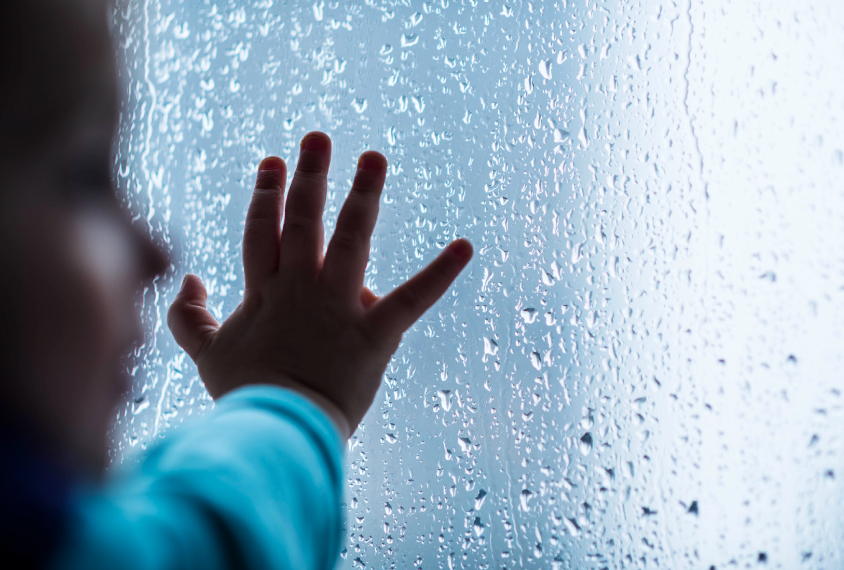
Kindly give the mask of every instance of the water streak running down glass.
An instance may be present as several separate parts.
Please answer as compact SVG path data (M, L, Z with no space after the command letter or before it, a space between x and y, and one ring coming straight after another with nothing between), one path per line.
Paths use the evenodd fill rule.
M256 164L273 153L294 164L301 135L318 128L333 136L334 152L325 222L330 234L362 150L378 149L391 161L366 282L377 294L393 289L457 236L473 241L477 256L449 293L410 331L386 374L382 392L347 449L347 528L340 568L842 568L844 446L844 193L840 190L844 167L844 4L836 0L683 2L566 0L504 3L479 0L328 2L118 0L115 14L125 95L115 171L129 203L176 252L177 269L144 294L142 308L149 335L132 360L136 383L113 431L114 457L123 461L177 425L212 408L192 364L172 340L163 319L183 273L196 272L208 286L211 309L221 319L240 301L243 282L240 255L242 228Z

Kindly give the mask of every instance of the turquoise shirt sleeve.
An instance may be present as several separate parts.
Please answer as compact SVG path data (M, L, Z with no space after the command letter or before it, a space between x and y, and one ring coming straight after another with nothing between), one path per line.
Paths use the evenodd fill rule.
M250 386L234 391L219 400L211 415L155 447L135 471L117 477L104 491L83 493L77 498L64 543L52 562L55 570L118 568L129 570L166 569L265 569L326 570L334 567L339 552L342 530L342 442L332 422L315 404L295 392L271 386Z

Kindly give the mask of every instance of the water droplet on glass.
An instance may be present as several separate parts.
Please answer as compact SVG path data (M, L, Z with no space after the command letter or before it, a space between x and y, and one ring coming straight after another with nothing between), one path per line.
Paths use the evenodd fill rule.
M357 113L360 114L366 110L367 106L367 99L354 99L352 102L352 106Z
M592 450L593 446L593 441L591 433L587 432L580 439L578 444L578 448L581 454L585 456L589 454Z
M401 38L401 45L403 48L412 46L417 44L419 40L419 36L416 34L404 34Z

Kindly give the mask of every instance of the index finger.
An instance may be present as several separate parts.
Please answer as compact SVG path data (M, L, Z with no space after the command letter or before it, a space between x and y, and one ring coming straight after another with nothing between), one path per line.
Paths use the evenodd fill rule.
M473 253L471 244L466 239L459 239L452 243L432 262L416 275L387 295L375 302L367 312L367 319L374 328L390 335L400 334L407 330L444 294L457 276L468 263Z
M252 198L248 208L244 227L243 256L245 279L245 289L250 292L261 288L267 278L277 270L279 254L279 243L281 230L282 206L286 176L286 165L279 157L267 157L260 165Z

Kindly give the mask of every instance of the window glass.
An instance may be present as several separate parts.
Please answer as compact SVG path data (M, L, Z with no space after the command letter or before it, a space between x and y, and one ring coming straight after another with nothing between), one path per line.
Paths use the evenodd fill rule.
M113 431L114 457L124 461L180 423L213 407L190 360L176 346L165 325L166 310L185 271L199 273L208 287L210 309L223 319L240 301L243 285L240 252L244 217L259 160L272 153L295 165L301 135L318 128L333 136L334 150L325 220L329 234L350 185L357 155L372 147L391 162L366 281L380 295L401 284L457 236L471 239L477 255L449 293L406 334L373 407L347 448L347 528L340 568L716 568L733 567L828 568L841 566L842 386L844 214L844 99L841 94L844 4L836 0L686 2L565 0L504 3L480 0L326 2L118 0L114 15L125 96L115 170L127 200L173 250L177 268L142 297L148 339L131 361L136 383Z

